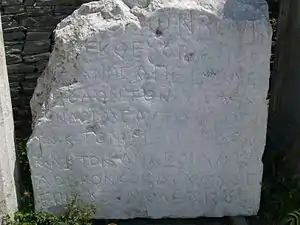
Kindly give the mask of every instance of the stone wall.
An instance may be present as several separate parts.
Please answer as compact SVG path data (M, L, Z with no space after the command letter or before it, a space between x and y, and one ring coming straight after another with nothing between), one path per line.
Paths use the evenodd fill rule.
M18 138L26 137L30 135L31 121L31 116L29 102L36 85L36 81L44 69L47 63L52 44L52 33L56 26L62 19L70 14L79 6L84 3L92 0L0 0L2 22L5 45L7 65L9 76L16 134Z

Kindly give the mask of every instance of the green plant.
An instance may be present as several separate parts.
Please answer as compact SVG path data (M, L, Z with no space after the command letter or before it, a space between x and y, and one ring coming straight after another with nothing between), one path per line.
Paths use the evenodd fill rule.
M59 224L58 219L56 216L50 213L40 212L35 213L33 212L16 212L12 219L10 216L5 216L3 219L5 225L50 225Z
M3 219L5 225L91 225L93 216L95 212L95 208L92 206L79 201L78 196L73 196L67 204L63 213L56 215L51 213L45 212L39 211L41 212L19 212L15 213L14 217L6 216Z
M95 213L95 207L91 205L85 204L79 201L78 196L74 196L71 200L67 205L64 213L60 217L60 225L91 225L91 221L93 216Z
M300 209L296 210L295 210L292 212L287 214L285 218L282 220L281 225L300 225Z
M20 194L20 207L21 211L26 212L30 212L34 210L32 185L29 162L27 156L27 148L26 146L28 138L24 138L22 139L17 139L16 142L16 152L18 164L19 178L20 178L18 184L18 190Z
M260 217L268 221L281 221L287 214L300 207L300 176L299 178L300 170L299 164L300 154L300 150L299 125L288 117L282 117L281 115L277 117L272 112L269 116L268 132L266 149L263 157L264 171L260 212Z
M260 216L264 219L271 221L280 221L286 215L290 212L296 208L299 208L300 198L299 181L290 175L293 173L291 173L288 166L292 165L292 159L286 157L286 154L289 153L291 158L300 159L289 151L282 151L278 150L276 151L270 151L266 157L264 164L264 176L262 190L262 198L260 210Z

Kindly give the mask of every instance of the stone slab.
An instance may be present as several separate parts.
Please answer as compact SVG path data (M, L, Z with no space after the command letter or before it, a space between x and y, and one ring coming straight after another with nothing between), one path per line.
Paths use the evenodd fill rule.
M14 139L14 129L12 109L10 91L7 73L6 61L5 56L3 36L2 30L1 19L1 13L0 16L0 157L0 218L4 215L14 213L17 209L17 202L15 182L15 174L16 166L15 168L16 161Z
M28 154L31 168L36 210L60 211L73 192L79 194L83 200L97 207L96 218L116 219L145 218L190 218L203 216L214 217L256 214L259 208L262 172L261 158L264 150L267 119L267 107L266 98L269 81L269 64L272 31L269 22L266 1L212 0L160 1L156 0L134 6L137 1L101 0L83 5L58 25L55 31L55 45L45 72L39 79L31 103L33 118L33 132L28 143Z

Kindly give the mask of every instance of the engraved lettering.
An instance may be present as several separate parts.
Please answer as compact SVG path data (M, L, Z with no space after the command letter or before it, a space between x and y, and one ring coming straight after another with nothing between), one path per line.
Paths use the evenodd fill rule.
M101 180L102 180L99 176L95 175L94 176L93 174L92 179L93 184L97 185L101 184Z
M133 56L136 57L143 57L144 51L144 47L142 47L146 44L145 43L144 41L141 41L137 42L133 42L132 44Z
M126 44L121 42L122 43L120 43L115 47L113 52L123 60L125 57L125 55L129 48Z
M58 185L64 185L64 183L63 178L58 175L56 175L54 176L55 182L55 184Z
M179 14L179 23L181 36L186 36L188 32L189 33L193 33L192 18L193 18L192 16L192 12L190 11L186 13L183 13Z

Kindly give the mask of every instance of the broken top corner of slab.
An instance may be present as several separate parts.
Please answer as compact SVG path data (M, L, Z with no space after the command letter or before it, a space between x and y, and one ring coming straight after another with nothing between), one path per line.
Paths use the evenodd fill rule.
M226 19L238 21L242 21L247 20L251 21L268 19L268 6L266 0L190 0L100 0L83 4L80 8L75 11L70 17L77 19L93 14L97 14L97 18L103 21L112 20L125 20L135 18L136 15L133 15L131 9L134 8L144 8L149 10L147 11L153 11L164 8L193 9L202 11L213 14L222 19ZM68 19L58 25L58 28L64 26L66 22L71 21Z
M205 0L207 1L199 0L190 0L186 1L176 0L169 0L172 2L176 2L180 4L186 5L188 6L190 1L191 6L194 3L200 8L210 13L215 15L221 19L227 19L237 21L250 21L263 20L268 19L268 6L266 0Z

